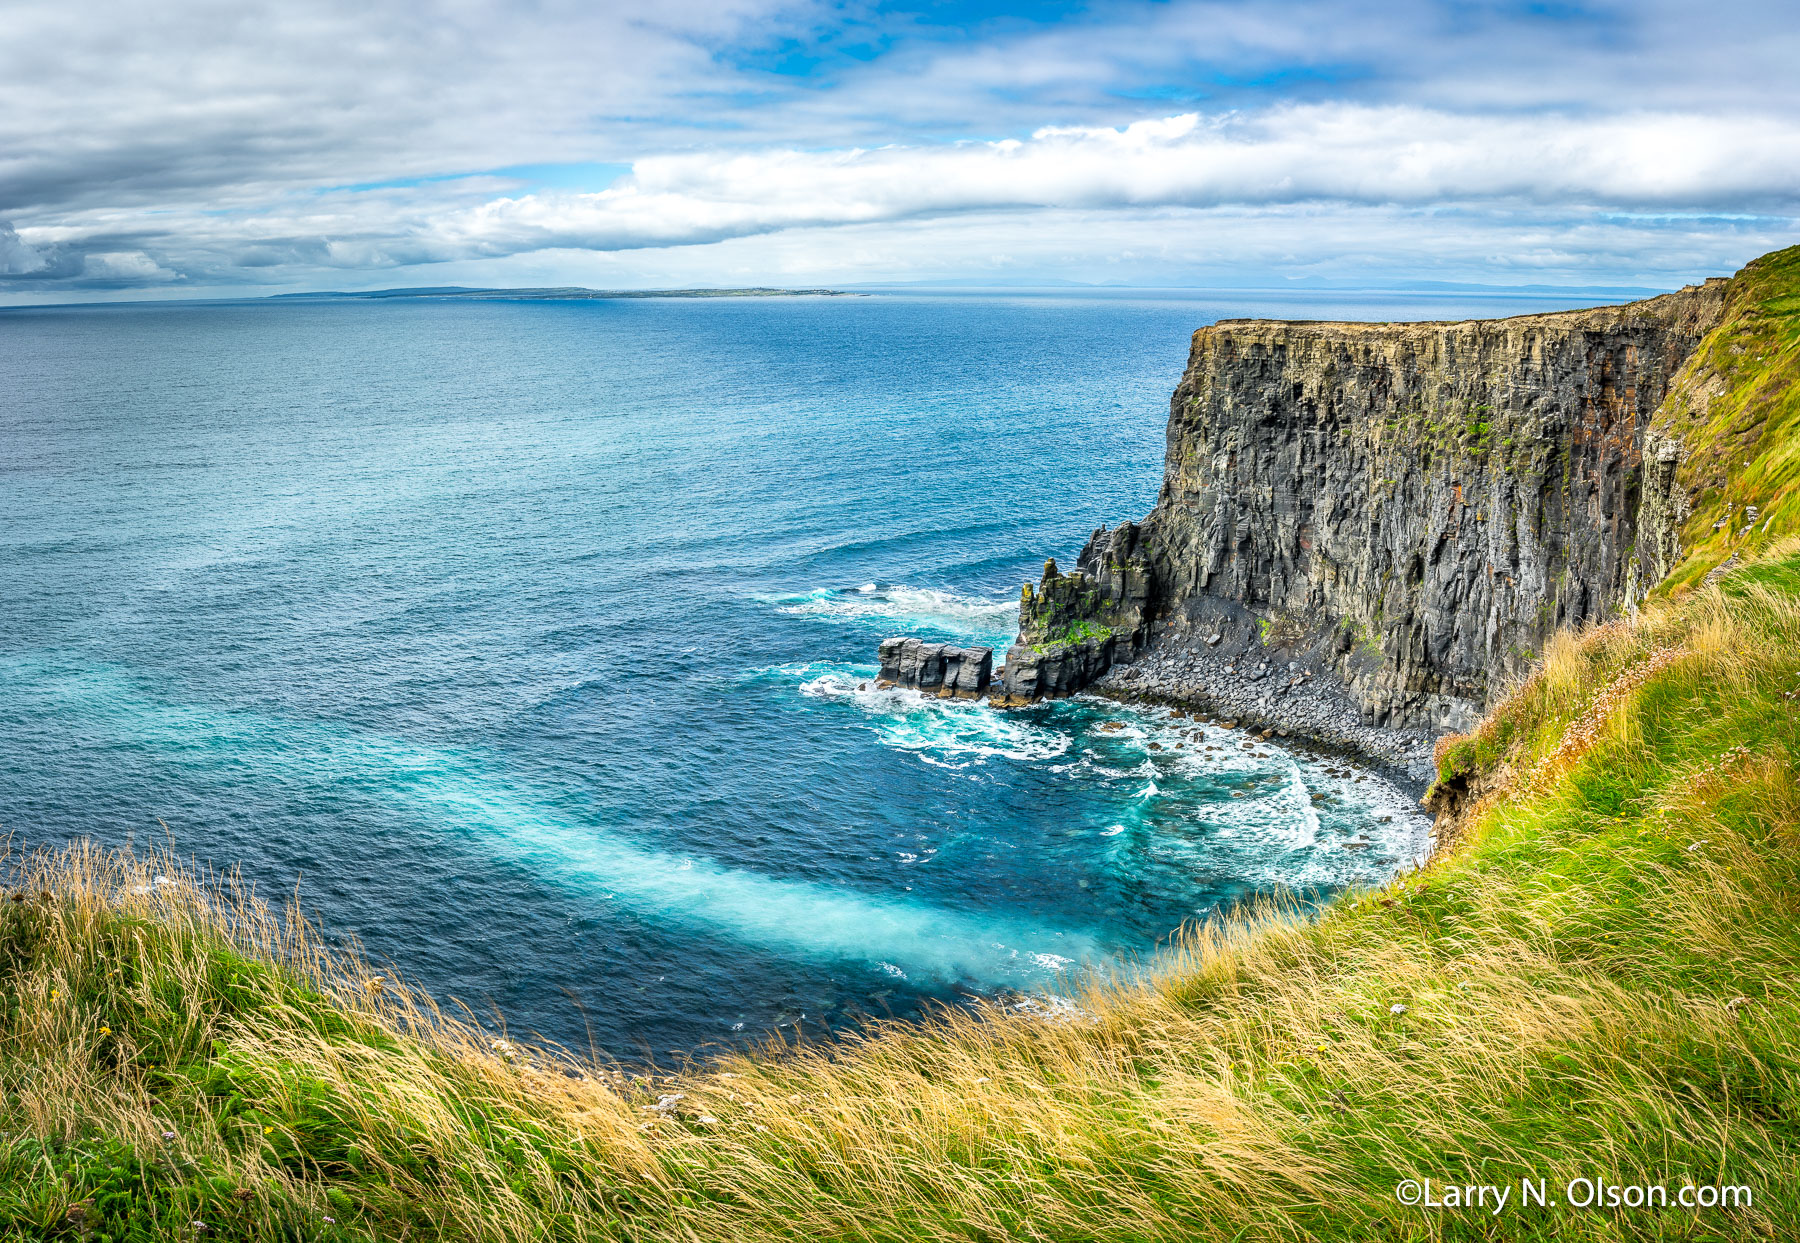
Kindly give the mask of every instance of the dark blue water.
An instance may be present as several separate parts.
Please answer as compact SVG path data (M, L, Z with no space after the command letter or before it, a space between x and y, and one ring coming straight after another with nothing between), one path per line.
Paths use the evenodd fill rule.
M242 872L273 897L299 886L305 907L434 990L547 1037L624 1056L748 1039L974 993L1048 994L1066 965L1148 953L1175 928L1248 891L1375 881L1418 853L1424 827L1402 794L1339 763L1242 742L1164 715L1077 701L1008 714L867 689L876 641L894 632L1005 643L1018 587L1051 553L1068 559L1093 525L1147 511L1160 475L1163 420L1191 329L1222 314L1463 314L1469 307L1105 298L891 296L853 299L550 303L253 303L0 311L0 823L20 844L157 839Z

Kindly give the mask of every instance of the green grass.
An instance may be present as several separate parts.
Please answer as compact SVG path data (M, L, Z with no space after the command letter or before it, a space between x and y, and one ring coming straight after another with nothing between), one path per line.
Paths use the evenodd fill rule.
M1041 652L1077 644L1090 639L1104 639L1112 635L1112 629L1088 619L1080 619L1063 625L1050 636L1044 644L1035 646L1033 650Z

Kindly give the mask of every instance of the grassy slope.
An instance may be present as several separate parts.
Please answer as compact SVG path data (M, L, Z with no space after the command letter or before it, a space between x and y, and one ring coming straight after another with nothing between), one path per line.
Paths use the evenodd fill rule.
M1800 531L1800 246L1763 256L1735 277L1725 320L1690 360L1656 418L1657 430L1680 439L1686 452L1678 478L1695 502L1680 537L1686 556L1660 587L1665 594L1686 591L1735 551L1746 557L1787 533ZM1747 522L1745 506L1757 506L1755 522Z
M1775 523L1745 569L1710 587L1692 572L1638 618L1554 643L1541 669L1472 737L1443 747L1443 770L1472 791L1455 846L1426 870L1304 923L1272 915L1197 934L1149 979L1085 995L1086 1019L959 1015L797 1055L748 1057L670 1082L637 1082L488 1041L350 957L322 952L305 928L216 887L148 882L173 866L78 851L13 863L16 900L0 903L0 1221L12 1237L821 1239L1790 1238L1800 1229L1800 721L1800 546ZM1519 1209L1515 1188L1520 1177L1546 1178L1556 1199L1567 1181L1748 1184L1756 1205L1735 1211ZM1404 1209L1392 1196L1398 1179L1512 1184L1508 1211ZM1757 331L1781 350L1722 356L1791 368L1794 305L1775 287L1720 332ZM1768 486L1764 512L1783 517L1790 437L1765 434L1725 486ZM1770 389L1744 368L1727 394L1743 418ZM1792 415L1792 388L1771 402L1764 423Z

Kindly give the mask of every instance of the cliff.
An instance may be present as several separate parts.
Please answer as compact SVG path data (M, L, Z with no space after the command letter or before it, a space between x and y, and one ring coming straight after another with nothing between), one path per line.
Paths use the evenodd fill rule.
M1168 675L1155 688L1284 721L1276 694L1339 685L1361 726L1429 735L1471 726L1493 697L1525 675L1551 633L1629 611L1679 562L1697 498L1686 440L1671 427L1667 406L1718 389L1706 341L1744 308L1747 277L1795 252L1781 252L1738 275L1629 305L1483 321L1378 324L1228 320L1195 332L1186 370L1172 398L1163 481L1155 508L1143 521L1095 532L1070 575L1049 564L1042 582L1023 591L1020 635L1000 676L1012 696L1075 688L1081 677L1045 678L1085 647L1081 669L1145 660ZM1130 686L1134 675L1114 669L1108 680Z

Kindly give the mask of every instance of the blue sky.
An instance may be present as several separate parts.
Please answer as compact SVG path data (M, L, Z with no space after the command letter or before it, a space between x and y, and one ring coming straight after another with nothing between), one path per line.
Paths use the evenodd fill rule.
M257 5L215 0L14 0L0 10L0 300L228 294L417 284L663 286L974 280L1178 285L1441 281L1666 287L1733 269L1755 254L1800 240L1800 26L1789 3L1511 3L1463 0L982 4L679 0L633 6L562 0Z

